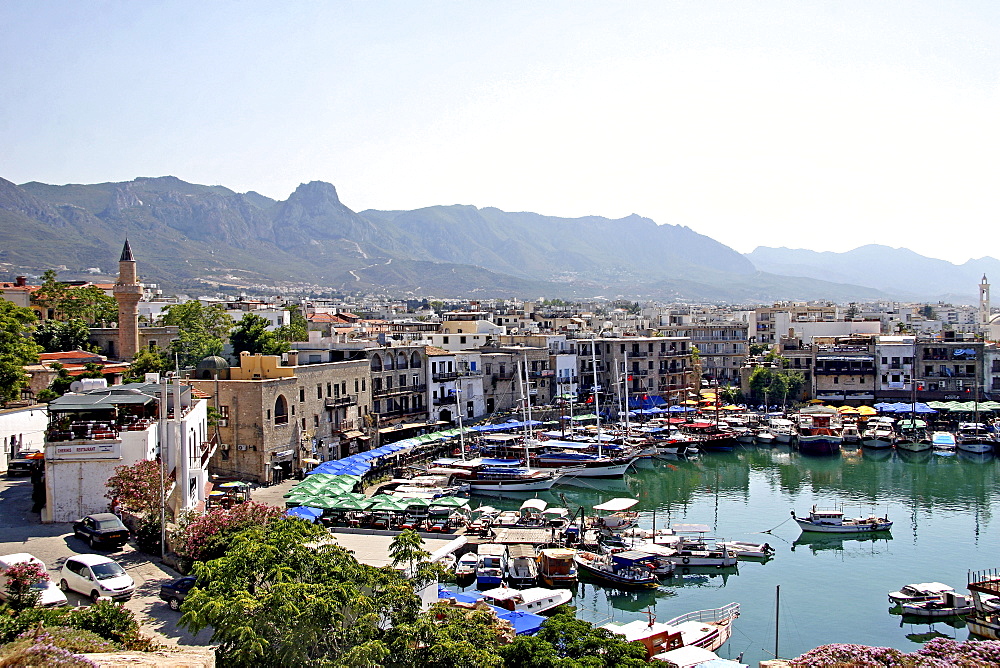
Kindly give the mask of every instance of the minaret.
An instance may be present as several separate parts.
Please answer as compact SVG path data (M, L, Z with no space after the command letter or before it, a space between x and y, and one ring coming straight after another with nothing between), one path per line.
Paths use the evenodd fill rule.
M134 358L139 348L138 305L143 293L143 289L137 278L136 264L127 238L119 261L119 277L113 289L113 293L118 305L118 357L122 360L130 360Z
M990 285L985 274L984 275L979 286L979 318L981 324L989 324L990 320Z

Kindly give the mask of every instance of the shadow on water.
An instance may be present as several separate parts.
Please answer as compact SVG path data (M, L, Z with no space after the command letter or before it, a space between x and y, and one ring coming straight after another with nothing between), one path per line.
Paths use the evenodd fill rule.
M838 551L842 552L855 545L876 555L889 546L889 541L894 540L889 532L880 532L875 534L864 534L854 535L850 534L832 535L813 533L804 533L790 544L792 552L799 548L805 548L814 553L829 551Z

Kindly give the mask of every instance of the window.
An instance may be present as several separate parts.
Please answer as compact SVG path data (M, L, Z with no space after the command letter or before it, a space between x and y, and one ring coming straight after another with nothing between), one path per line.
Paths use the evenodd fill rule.
M354 382L354 390L356 394L359 390L359 379L355 377Z
M467 342L467 337L465 336L461 336L460 339L460 344L466 344Z
M229 419L229 406L219 406L218 410L219 412L218 423L217 423L219 427L227 427Z
M404 388L407 384L407 379L405 374L400 374L399 379L399 386Z
M448 336L444 336L442 340L444 345L449 343L449 338Z
M279 395L275 401L274 408L274 424L288 424L288 406L286 400L283 395Z
M361 380L361 391L364 392L366 391L366 380L367 379L363 378Z
M315 428L319 428L319 415L314 413L313 418L313 423Z
M347 395L347 384L345 380L341 384L341 394L343 395Z
M323 396L323 391L322 384L317 384L316 388L317 392L317 398L322 400Z
M331 383L327 383L326 386L326 396L329 397L332 395L332 387Z
M304 403L305 399L305 389L303 388L299 388L299 401Z

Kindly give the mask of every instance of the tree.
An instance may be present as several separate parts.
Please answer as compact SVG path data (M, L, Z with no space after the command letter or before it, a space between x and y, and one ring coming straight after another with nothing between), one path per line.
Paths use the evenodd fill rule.
M85 321L79 318L72 318L65 321L47 320L38 325L31 334L33 338L47 353L86 349L90 334L90 330Z
M158 517L161 505L165 496L166 489L160 462L155 460L144 460L131 465L116 466L114 474L106 482L106 498L118 503L122 509L148 517Z
M615 668L619 667L636 668L646 665L646 648L640 643L626 641L624 637L576 618L574 613L560 613L552 616L544 623L533 641L523 641L519 637L509 646L500 650L503 657L512 659L506 666L538 667L552 665L563 667L582 666ZM522 663L529 650L537 652L542 661ZM544 663L544 657L551 657L553 653L561 660L557 663ZM552 648L551 652L537 641L545 642ZM574 661L565 662L566 658Z
M11 302L0 300L0 401L9 401L20 397L21 390L28 385L29 380L23 369L24 365L37 364L40 348L29 336L34 327L36 316L31 309L19 307Z
M165 371L169 368L169 364L164 352L159 347L154 348L143 348L138 351L131 362L128 370L125 375L126 380L134 382L142 381L147 373L161 373Z
M40 591L33 586L37 583L47 581L49 577L44 567L34 562L22 562L9 567L3 572L7 578L6 593L8 606L17 611L36 606L40 599Z
M232 318L220 303L207 306L196 300L190 300L182 304L169 305L164 311L161 321L165 326L178 326L178 339L170 343L170 355L178 354L180 363L184 367L194 366L206 356L221 354L233 322Z
M61 396L69 390L71 385L76 379L70 375L64 365L58 362L52 362L49 367L58 374L52 379L47 389L52 392L57 396Z
M73 287L58 281L56 272L50 269L44 272L42 285L32 294L32 302L47 311L51 311L52 315L51 319L59 320L74 319L81 319L92 325L105 325L117 320L117 304L114 298L95 285Z
M265 524L284 515L280 509L256 502L246 502L234 505L231 509L215 507L203 513L188 513L181 517L176 535L179 543L178 552L183 556L192 560L205 561L222 556L225 552L230 540L237 534L247 528Z
M794 397L798 395L805 381L804 376L800 371L772 367L758 366L752 372L749 380L751 399L755 401L765 401L774 402L780 397L783 403L788 397ZM784 358L775 358L782 361ZM778 365L783 364L779 360Z
M401 563L407 563L407 575L411 576L415 574L415 564L431 555L423 547L423 538L414 529L406 529L394 537L389 548L389 554L392 559L393 567L398 568Z
M257 314L247 313L243 317L230 332L230 341L232 345L234 354L238 355L242 352L248 352L252 354L279 355L289 349L288 343L280 338L275 332L267 330L271 323L267 319Z
M514 638L514 631L507 622L500 622L491 609L485 606L468 609L455 608L443 603L436 603L412 623L395 628L389 636L390 655L383 662L384 666L398 668L454 668L459 666L498 667L505 665L497 650Z

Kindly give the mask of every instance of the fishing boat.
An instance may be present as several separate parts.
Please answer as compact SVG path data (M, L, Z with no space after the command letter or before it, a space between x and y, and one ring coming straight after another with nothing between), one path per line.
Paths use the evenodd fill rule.
M836 409L823 407L815 407L802 410L797 416L796 422L798 445L800 452L805 454L824 455L835 454L839 452L843 441L841 434L840 414Z
M861 443L863 447L873 449L888 449L893 447L896 439L896 435L893 427L894 419L887 417L872 417L867 421L862 437Z
M942 583L936 582L925 582L906 585L897 591L888 592L888 598L894 605L924 602L925 601L940 601L945 593L954 592L954 588Z
M652 562L657 558L653 555L645 552L631 551L619 552L607 555L581 551L575 555L574 560L579 570L602 583L622 588L651 589L659 587L659 580L653 571L655 567Z
M844 445L857 445L861 443L861 434L856 422L850 421L845 421L841 430L841 434Z
M538 551L537 557L538 565L538 576L542 583L551 587L562 587L574 585L578 579L578 573L575 563L576 550L561 548L546 548Z
M995 440L992 434L983 423L976 422L965 422L959 424L958 430L956 436L956 448L964 452L978 454L988 453L993 451Z
M768 423L768 427L775 437L775 441L780 444L790 444L795 438L794 422L785 418L771 418Z
M563 471L565 475L577 478L610 478L621 477L639 457L638 455L608 456L586 452L591 448L591 444L567 441L549 441L544 443L545 447L542 451L532 456L530 464L539 469L555 469Z
M768 427L759 428L755 435L756 444L768 446L772 445L777 440L775 435Z
M879 531L888 531L893 523L884 517L880 518L873 515L862 518L845 518L844 513L838 510L820 510L814 505L806 518L797 517L794 510L790 513L803 532L832 533L867 533Z
M732 450L736 443L736 434L726 426L707 422L695 422L682 425L681 426L693 439L694 443L701 449L707 451L719 451L724 452Z
M899 434L899 439L894 443L897 449L913 452L920 452L932 450L933 445L929 435L928 436L926 422L913 418L915 419L902 420L896 424Z
M967 615L965 620L971 633L981 637L993 640L1000 640L1000 592L1000 575L996 570L969 572L967 586L973 599L974 611Z
M972 597L951 591L945 592L939 599L904 603L900 605L901 614L930 618L942 618L968 615L975 610Z
M650 539L633 542L634 549L654 553L661 559L671 562L678 567L715 567L719 568L735 566L738 560L735 552L715 539L706 536L711 527L704 524L679 523L672 525L670 534L657 533Z
M593 510L603 512L608 514L598 516L595 523L599 528L614 532L623 531L635 526L639 513L629 510L640 502L636 499L622 498L616 498L595 506Z
M743 541L720 541L716 545L727 549L740 559L770 559L775 553L775 549L767 543L760 544Z
M485 602L491 605L508 610L538 614L544 614L559 606L569 602L572 598L572 592L567 589L551 589L536 587L520 590L508 587L498 587L485 592L482 597Z
M524 544L513 544L508 547L508 558L507 562L508 582L515 587L536 585L538 580L538 565L535 552L532 546Z
M712 653L726 643L732 634L733 623L740 613L739 604L734 602L720 608L697 611L678 616L664 623L657 623L651 614L649 620L635 620L626 624L610 623L601 627L611 632L625 637L627 641L641 642L646 648L648 658L672 663L679 656L674 653L683 649L698 648Z
M499 544L488 543L479 545L478 552L478 560L476 570L476 579L477 585L480 589L500 586L503 582L503 578L506 567L507 550L506 546Z

